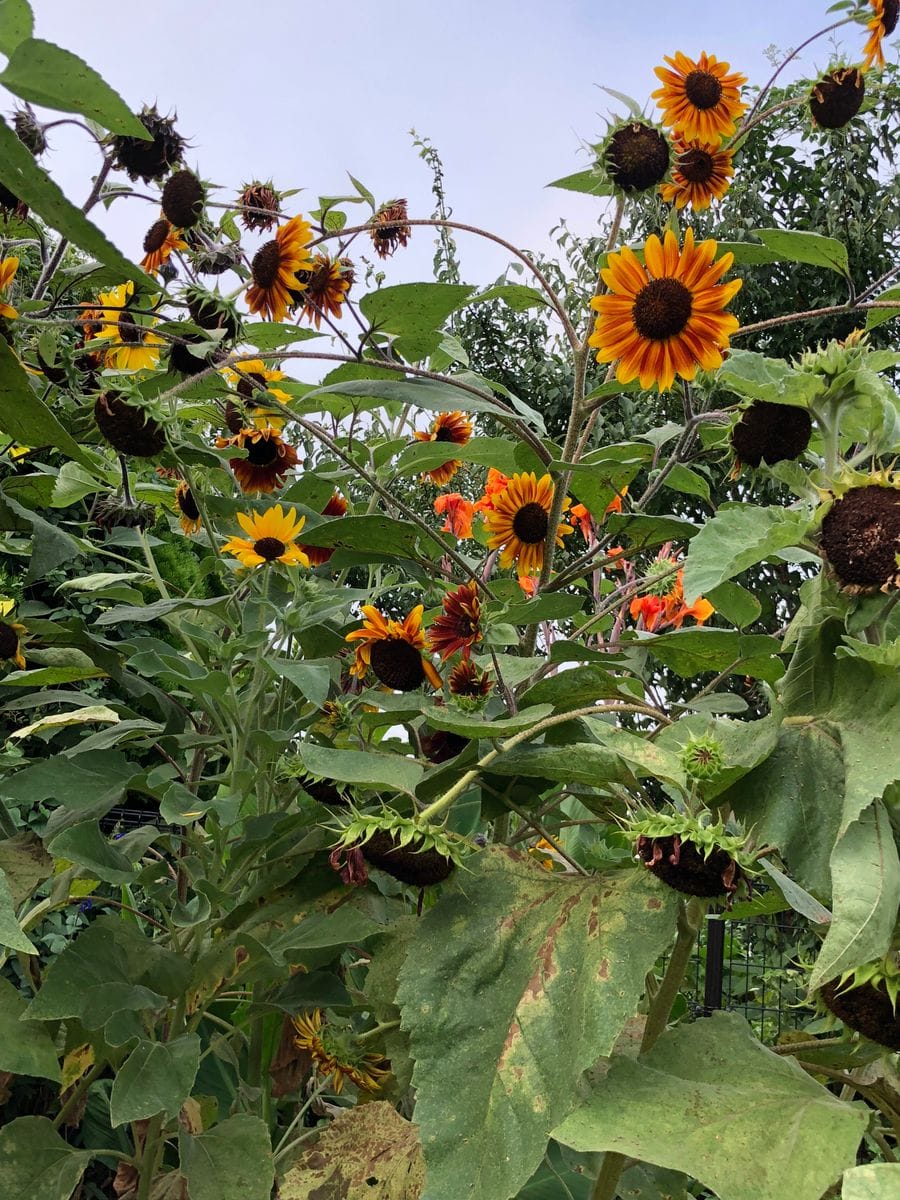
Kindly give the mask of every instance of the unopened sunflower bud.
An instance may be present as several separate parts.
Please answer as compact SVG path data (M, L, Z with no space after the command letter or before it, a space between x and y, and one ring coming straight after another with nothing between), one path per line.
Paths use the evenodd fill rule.
M718 740L709 735L698 737L691 735L687 744L681 749L680 760L687 774L692 778L699 780L711 780L726 766L721 744Z

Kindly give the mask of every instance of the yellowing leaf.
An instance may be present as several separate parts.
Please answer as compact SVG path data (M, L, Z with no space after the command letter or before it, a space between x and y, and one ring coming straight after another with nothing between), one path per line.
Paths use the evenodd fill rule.
M94 705L64 713L56 714L42 718L36 722L17 730L10 734L10 739L21 739L48 729L57 729L72 725L96 722L100 722L114 724L119 722L120 718L116 712L107 706L103 705Z

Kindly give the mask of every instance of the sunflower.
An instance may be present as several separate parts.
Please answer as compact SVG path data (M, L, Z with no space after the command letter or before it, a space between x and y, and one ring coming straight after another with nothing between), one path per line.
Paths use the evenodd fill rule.
M238 206L241 210L240 219L246 230L269 231L277 222L280 204L280 198L271 180L265 183L258 180L244 186L238 198Z
M4 292L11 284L16 274L20 260L16 257L10 257L0 261L0 293ZM7 303L0 301L0 317L15 319L18 315L17 310Z
M458 650L462 650L464 658L468 658L475 643L483 639L480 628L481 604L475 582L469 582L444 595L442 602L443 614L436 619L428 630L428 640L431 649L445 661Z
M277 561L289 566L309 566L308 559L294 540L305 524L305 517L298 517L294 508L283 511L279 503L263 512L237 513L237 519L248 538L233 537L222 546L223 551L233 554L245 567L251 568Z
M362 610L364 620L362 628L347 634L345 640L359 642L355 649L355 661L350 670L350 674L362 679L370 667L377 678L391 690L406 692L416 689L427 680L436 690L441 688L441 679L431 662L423 653L426 649L426 639L421 627L424 605L418 605L401 621L385 618L378 609L371 605L363 605Z
M183 532L188 535L199 531L202 524L201 515L190 486L183 480L178 483L175 495L175 506L180 518L180 522Z
M215 443L218 448L236 447L247 451L247 457L230 459L229 464L243 493L270 493L282 486L285 474L300 462L295 448L284 441L276 430L269 425L262 428L243 428L231 438L217 438Z
M509 568L515 561L518 576L539 575L544 562L544 546L548 532L548 520L554 497L554 487L550 474L545 474L539 480L533 472L526 474L514 474L505 489L497 494L493 501L493 508L485 513L485 529L489 536L488 544L491 549L503 547L500 559L500 566ZM556 545L563 546L562 538L573 532L573 526L561 522L556 531ZM569 508L570 500L566 498L563 507L564 512Z
M445 522L441 527L441 531L452 533L457 539L462 540L471 538L473 534L472 526L474 510L474 504L457 492L439 494L434 501L434 510L437 515L445 515Z
M676 151L676 159L673 167L671 183L662 183L659 190L666 203L674 203L679 210L689 204L695 212L708 208L713 199L720 200L728 190L734 171L732 161L734 152L705 145L696 140L688 142L676 136L673 143Z
M873 16L868 22L869 36L864 47L864 59L861 69L866 72L872 65L885 66L885 61L882 44L883 38L893 33L897 25L900 12L900 0L870 0Z
M334 1031L325 1023L322 1011L318 1008L309 1013L293 1017L294 1043L296 1047L309 1053L319 1075L332 1078L334 1093L340 1094L346 1080L366 1092L376 1092L389 1072L381 1055L362 1051L354 1046L350 1037Z
M411 228L407 223L408 217L407 200L397 199L387 203L380 208L370 222L369 229L376 253L383 259L392 256L398 246L406 247L411 233Z
M473 424L467 415L457 409L456 411L439 413L428 432L414 432L416 441L452 443L461 446L466 445L472 436ZM460 460L452 459L433 469L426 471L423 475L423 479L428 478L438 486L444 486L453 476L462 464Z
M328 562L334 553L334 547L321 547L302 544L301 548L307 556L312 567L318 567ZM345 516L348 509L348 502L339 492L335 491L321 512L321 516L339 518Z
M485 700L490 693L492 688L492 681L489 673L476 666L472 658L463 658L452 670L449 677L449 691L454 697L472 700Z
M734 133L736 120L748 107L741 102L739 89L747 81L745 75L728 74L729 64L703 52L696 62L677 51L674 58L664 57L673 70L658 66L653 70L664 86L651 93L663 112L663 121L685 139L698 140L705 145L717 147L723 139Z
M278 411L268 409L265 403L265 393L269 394L283 405L290 404L291 396L280 388L268 386L286 378L284 372L267 367L263 360L257 358L239 361L225 371L226 378L234 385L251 423L258 427L270 427L279 432L283 429L286 419ZM241 414L237 412L237 418L242 426Z
M22 650L22 637L27 631L25 626L17 622L8 622L4 619L15 609L15 601L4 597L0 602L0 662L12 662L19 670L25 670L26 663Z
M273 321L279 322L283 320L292 304L291 292L301 290L306 287L295 278L298 271L309 268L312 260L307 245L312 237L312 227L299 215L292 218L279 228L274 239L267 242L255 253L251 266L252 284L247 288L246 299L251 313L259 313Z
M145 236L143 244L145 255L140 264L146 271L155 273L166 263L173 251L187 249L187 244L168 220L162 217L152 225Z
M300 316L307 319L319 330L323 315L330 315L340 320L342 305L353 280L344 265L344 260L331 258L327 254L321 253L315 256L307 267L297 272L297 281L303 285L303 290L294 290L292 296L298 305L302 305Z
M99 295L100 321L100 331L95 336L111 343L105 353L105 367L126 371L135 371L156 366L159 360L159 348L164 342L148 328L139 324L127 309L134 292L134 285L131 280Z
M717 282L732 265L734 255L728 252L715 262L716 242L710 238L694 246L693 229L687 228L682 251L674 232L666 231L664 244L653 234L644 246L645 266L628 247L610 255L607 267L600 272L611 293L595 297L590 305L599 312L589 344L597 349L598 362L618 362L616 377L622 384L638 378L643 389L656 384L661 391L671 387L677 374L690 381L699 367L707 371L719 367L730 336L740 327L737 318L723 310L741 287L741 279L722 285Z

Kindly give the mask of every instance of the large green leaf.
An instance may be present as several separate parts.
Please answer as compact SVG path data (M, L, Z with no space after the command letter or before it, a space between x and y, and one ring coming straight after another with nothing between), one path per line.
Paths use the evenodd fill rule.
M306 742L300 748L300 755L308 771L315 776L337 781L370 786L374 788L398 790L413 794L424 773L424 769L414 760L397 755L351 750L336 750Z
M303 530L302 536L304 544L362 551L407 557L415 557L418 547L418 542L422 534L418 527L409 522L391 519L386 516L346 516L339 520L325 521L318 525Z
M272 953L292 961L297 957L290 952L296 951L336 947L353 943L360 943L375 934L382 933L384 927L359 910L345 904L330 913L314 912L292 924L268 946Z
M90 1152L74 1149L57 1133L49 1119L37 1115L15 1118L0 1129L0 1192L6 1200L69 1200L91 1157Z
M399 378L383 379L368 378L337 383L319 388L307 394L306 401L311 402L321 396L337 395L351 398L360 409L381 407L385 401L392 401L436 412L463 409L473 412L485 412L495 414L506 411L501 403L483 399L457 387L450 382L437 382L429 380L410 381ZM529 422L541 429L540 418L536 416Z
M576 1102L580 1074L600 1056L609 1053L623 1026L636 1010L646 973L673 936L674 895L656 887L638 870L587 879L554 877L524 856L503 848L481 854L420 922L401 973L398 1000L415 1062L416 1114L426 1160L428 1196L448 1200L507 1200L526 1182L541 1161L549 1133Z
M450 708L436 706L426 709L424 714L427 722L434 728L455 733L465 737L494 739L508 737L530 729L552 713L554 707L548 703L523 709L513 717L493 719L474 714L469 715Z
M506 438L474 437L462 447L446 442L418 442L405 448L396 463L394 469L398 475L409 475L431 470L453 460L492 466L510 476L517 471L516 444Z
M7 55L12 54L18 44L31 36L33 29L33 15L27 0L0 0L0 53Z
M856 1150L869 1119L865 1107L843 1103L802 1071L795 1063L769 1051L756 1041L747 1022L737 1014L715 1013L712 1017L672 1029L641 1059L617 1058L589 1100L553 1132L556 1139L581 1151L613 1151L688 1173L727 1200L817 1200L846 1167L855 1164Z
M425 1174L416 1126L400 1116L389 1102L377 1101L345 1111L326 1127L313 1145L305 1151L279 1184L280 1200L412 1200L420 1200ZM210 1194L208 1200L230 1200L230 1196ZM205 1195L198 1195L196 1200L206 1200Z
M900 903L900 863L889 817L882 803L878 802L867 810L846 831L835 846L831 858L833 901L833 919L808 982L811 990L850 969L883 955L890 949Z
M97 822L93 820L69 826L47 841L47 849L56 857L66 859L76 863L92 875L108 883L119 884L128 882L134 877L135 871L133 864L101 831Z
M0 840L0 868L5 874L14 905L20 904L31 895L36 885L48 878L53 872L53 860L45 851L40 840L33 833L21 833L9 839Z
M821 379L816 374L799 372L782 359L773 359L756 352L736 348L730 351L717 376L719 382L728 389L746 398L780 404L807 406L822 389Z
M274 1163L270 1138L266 1124L259 1118L244 1112L230 1117L195 1137L183 1132L179 1137L180 1169L187 1182L191 1200L269 1200L274 1180Z
M823 267L846 276L850 273L847 249L839 240L816 233L804 231L773 229L756 229L751 232L760 238L764 245L788 261Z
M636 778L656 777L682 786L685 781L684 771L676 755L637 735L594 720L591 731L598 741L559 745L520 746L497 758L490 766L493 773L505 775L529 775L558 781L598 785L609 782L630 783Z
M792 511L777 507L759 507L743 504L736 504L731 507L723 507L708 521L691 541L684 569L684 592L687 603L692 602L721 583L801 540L809 527L810 515L806 510Z
M841 1196L842 1200L895 1200L900 1191L900 1163L871 1163L857 1167L853 1167L844 1173Z
M78 247L88 252L105 265L120 272L122 281L130 279L151 288L159 286L137 266L129 261L83 213L80 209L68 201L56 183L44 172L7 124L0 118L0 180L54 229Z
M198 1069L201 1044L197 1034L186 1034L169 1042L140 1041L116 1074L110 1095L110 1120L113 1127L163 1113L170 1117L176 1114L190 1094Z
M545 186L597 196L606 196L612 194L613 189L611 183L600 172L593 169L589 169L558 179Z
M393 345L397 352L409 362L416 362L426 358L438 348L441 338L441 330L448 317L472 295L476 289L465 285L434 283L409 283L386 287L369 293L360 301L360 311L378 332L397 335Z
M15 986L7 980L0 978L0 1072L43 1078L57 1081L61 1078L58 1057L54 1042L47 1030L36 1022L22 1019L28 1004Z
M0 869L0 946L4 946L25 954L34 955L38 953L31 941L23 931L17 917L10 888L4 872Z
M745 634L737 631L708 627L689 627L643 638L640 643L655 658L662 662L681 677L688 678L701 672L720 672L727 669L731 674L751 675L756 678L772 681L779 679L785 670L779 657L780 641L765 634Z
M121 98L96 71L76 55L42 39L26 38L17 45L0 77L0 83L20 98L53 109L81 114L97 122L111 132L146 139L147 131Z

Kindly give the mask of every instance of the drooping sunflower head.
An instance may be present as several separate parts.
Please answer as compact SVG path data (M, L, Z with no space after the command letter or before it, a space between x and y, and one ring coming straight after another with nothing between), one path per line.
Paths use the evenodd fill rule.
M515 564L518 576L540 575L544 560L544 548L549 529L549 518L555 491L551 476L547 474L538 479L534 472L525 474L514 474L505 489L493 496L493 508L485 512L484 521L489 547L493 549L502 548L499 564L505 568ZM561 521L555 532L556 545L563 546L562 538L573 532L573 526ZM562 511L568 510L571 501L566 497Z
M885 62L883 47L883 39L893 33L896 28L900 14L900 0L870 0L872 15L867 24L869 35L864 47L864 59L861 70L866 71L873 65L884 66Z
M0 182L0 212L7 223L12 216L22 221L27 217L29 209L27 204L20 200L18 196L5 185Z
M741 415L731 432L731 442L738 463L757 468L764 461L769 467L781 461L799 459L806 449L812 435L812 420L807 408L755 400Z
M600 152L600 160L610 180L625 193L632 194L645 191L659 184L665 177L669 169L671 154L669 143L663 132L647 122L632 120L618 125L611 130Z
M351 805L349 817L342 821L333 859L343 850L361 850L366 861L405 883L418 887L434 885L446 879L463 860L467 849L465 843L456 838L443 827L423 824L385 809L379 814L361 813Z
M861 1033L873 1041L894 1051L900 1050L900 950L894 948L881 958L860 965L825 983L816 995L828 1011L838 1018L849 1028Z
M240 219L245 229L253 231L267 231L273 228L277 222L280 205L280 197L271 180L265 183L258 181L244 185L238 198L238 205L241 210Z
M321 513L322 517L337 518L344 517L348 510L348 501L336 490L329 499ZM330 560L334 553L334 548L308 545L304 544L302 548L309 558L310 566L315 567L322 566Z
M238 513L236 519L248 537L233 537L223 545L222 550L235 556L244 567L253 568L278 562L288 566L309 566L308 559L296 543L296 539L305 522L305 517L298 517L295 509L289 507L285 512L279 503L262 512Z
M191 488L183 479L177 486L175 496L175 508L179 515L181 527L184 533L188 535L199 531L202 525L201 514Z
M175 173L167 180L162 192L161 203L163 214L176 229L189 229L196 225L201 217L206 196L205 188L199 178L187 168Z
M216 438L216 447L221 448L234 447L246 451L246 457L237 457L229 460L229 464L243 493L271 493L283 485L285 475L299 464L299 458L294 447L283 440L278 432L267 424L261 428L249 427L243 428L231 438Z
M47 150L47 143L44 126L39 121L30 105L26 103L22 108L17 110L13 117L13 126L18 138L34 157L39 157Z
M697 140L706 146L717 147L723 139L734 134L736 120L748 107L740 98L740 88L748 80L743 75L729 72L729 64L703 52L696 61L677 51L674 57L664 56L669 67L655 67L655 73L663 85L652 93L663 113L663 122L688 140Z
M0 601L0 663L11 663L20 670L25 670L26 662L22 649L22 641L27 632L26 627L21 623L8 619L14 611L16 603L13 599L4 596Z
M191 319L195 325L207 332L214 333L224 331L224 341L235 341L241 332L241 320L234 303L217 291L212 291L192 284L185 292L185 299Z
M363 605L362 612L364 619L362 627L347 634L345 640L356 643L354 663L350 670L350 674L362 679L370 668L381 683L391 690L404 692L413 691L427 681L436 690L441 689L441 679L425 652L427 648L426 638L421 626L424 605L418 605L401 621L387 618L373 605Z
M809 99L811 116L815 124L821 128L832 130L844 127L859 111L865 95L864 73L859 69L852 67L840 67L827 72L812 88Z
M462 650L465 657L469 656L473 647L483 636L480 628L481 614L481 603L475 582L468 582L445 594L442 600L442 615L436 618L428 630L428 639L431 649L445 661L458 650Z
M467 444L472 435L474 426L470 418L463 412L457 410L450 412L443 412L438 414L428 431L416 431L414 436L417 441L447 443L462 446ZM425 472L423 476L438 486L443 486L450 481L462 464L460 460L453 459Z
M408 218L407 201L403 199L395 199L385 204L377 211L369 224L369 230L376 253L383 259L392 256L398 246L405 247L411 235L411 227L407 224Z
M729 832L724 824L707 811L694 816L671 810L666 812L647 812L628 822L626 828L636 839L636 859L667 885L685 894L710 898L727 896L729 906L740 885L744 884L749 894L751 877L758 873L744 835Z
M142 179L145 183L161 180L182 158L186 144L185 139L175 131L175 117L162 117L154 105L138 113L138 118L151 136L149 140L117 134L112 140L115 165L126 171L132 180Z
M671 182L660 185L660 194L667 203L673 203L679 211L688 205L695 211L707 210L713 200L720 200L728 190L734 171L732 162L733 152L676 137L673 142L676 153Z
M292 298L301 308L301 316L309 320L318 329L321 325L322 317L328 315L340 320L344 300L350 287L351 281L341 259L333 259L324 252L314 256L307 268L297 272L297 279L304 289L292 292Z
M381 1055L366 1051L355 1043L351 1030L326 1023L322 1010L318 1009L292 1017L295 1047L309 1053L317 1073L325 1079L331 1079L334 1092L339 1095L347 1081L362 1091L373 1093L378 1091L384 1078L389 1074L388 1064Z
M140 264L147 272L157 273L163 264L167 263L173 251L186 249L187 245L178 232L167 219L163 217L156 221L150 228L144 238L143 247L145 255Z
M717 245L711 238L695 245L692 228L687 228L681 250L674 232L667 230L663 243L654 233L645 243L643 265L628 246L609 256L608 266L600 272L609 292L590 301L598 315L589 344L596 348L598 362L617 362L616 378L624 384L638 377L642 388L658 387L662 391L671 387L677 375L692 381L698 369L711 370L722 365L722 353L739 324L737 318L723 310L741 287L740 279L722 285L719 281L733 263L733 254L727 253L715 260Z
M900 478L885 472L871 477L857 476L847 480L852 486L837 486L838 495L824 513L819 536L821 550L842 589L851 594L871 594L891 591L900 585Z
M94 420L101 434L119 453L137 457L153 457L161 452L166 444L164 428L145 410L134 403L129 403L121 393L108 391L99 395L94 406Z
M308 246L312 236L312 226L299 215L285 222L278 230L275 237L261 246L254 256L251 265L252 282L245 293L251 313L261 313L270 320L278 322L283 320L293 302L292 292L302 291L304 287L297 278L297 272L306 269L312 261Z

